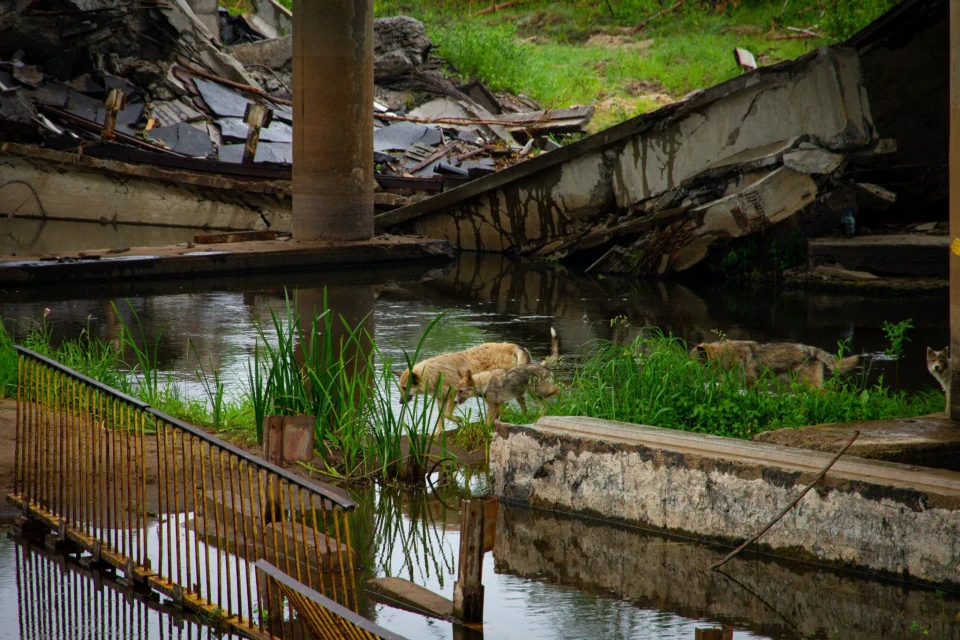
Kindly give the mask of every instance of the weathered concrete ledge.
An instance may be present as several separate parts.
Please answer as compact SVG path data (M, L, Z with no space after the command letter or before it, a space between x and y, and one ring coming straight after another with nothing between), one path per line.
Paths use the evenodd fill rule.
M829 462L832 454L588 418L548 417L531 426L499 424L490 450L492 489L503 501L580 514L725 542L744 540L773 518ZM761 539L764 545L781 554L842 566L854 567L937 584L960 584L960 473L845 456L834 467L826 478Z
M856 429L862 433L848 451L850 455L869 459L880 460L960 472L960 428L947 417L946 413L941 412L925 416L879 420L818 424L797 429L787 428L764 432L755 436L754 441L826 452L837 452L851 437Z
M286 241L250 242L196 246L152 247L134 248L119 254L110 250L94 252L67 253L52 257L0 258L0 287L7 286L143 279L184 278L228 274L233 275L272 271L325 269L348 266L370 266L378 264L446 261L454 259L452 247L446 241L396 236L381 236L368 241L337 243Z

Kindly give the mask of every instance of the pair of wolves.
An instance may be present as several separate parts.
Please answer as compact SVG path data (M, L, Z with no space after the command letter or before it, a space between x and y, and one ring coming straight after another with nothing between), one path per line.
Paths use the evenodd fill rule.
M445 419L452 419L455 406L474 396L483 397L486 403L487 422L492 423L498 416L503 404L515 398L526 411L524 396L528 391L541 398L557 395L560 391L554 384L549 365L558 359L558 340L555 330L551 327L552 355L539 364L533 363L529 350L512 343L486 343L463 351L443 354L424 360L396 374L399 378L401 402L407 403L412 396L419 394L434 394L443 400L434 434L442 432Z

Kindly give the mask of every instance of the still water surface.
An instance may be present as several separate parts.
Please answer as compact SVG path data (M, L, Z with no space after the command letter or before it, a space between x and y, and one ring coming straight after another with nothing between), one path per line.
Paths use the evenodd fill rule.
M947 295L872 296L756 291L694 282L632 285L590 278L558 265L467 255L449 267L360 270L130 284L0 291L0 316L13 327L47 318L57 338L77 336L84 328L107 340L116 340L119 329L110 304L117 303L129 321L126 298L150 333L162 327L160 368L199 397L191 340L206 365L211 361L226 381L243 381L257 335L251 321L283 306L284 290L297 291L300 311L321 305L325 286L332 306L352 323L365 319L383 351L399 360L404 349L412 350L427 324L443 311L448 313L427 342L428 353L461 348L489 340L509 340L525 345L540 359L548 352L550 326L557 328L563 354L570 356L591 339L615 337L609 320L620 315L629 319L628 339L644 327L656 327L691 340L712 339L716 330L732 338L796 341L834 350L839 339L849 338L854 352L876 354L886 346L880 324L912 317L915 328L898 373L890 360L872 360L871 373L910 389L934 384L925 368L924 347L947 344ZM933 592L769 559L745 558L730 565L730 579L704 571L725 550L608 525L505 507L498 518L497 545L484 564L487 638L691 638L704 621L735 625L735 638L801 638L820 631L825 638L915 638L912 629L927 629L929 637L960 638L950 620L957 614L958 602L948 593L943 602ZM370 575L400 575L450 597L455 579L458 515L430 492L370 491L357 495ZM157 638L206 637L209 632L189 622L171 627L171 614L147 608L142 626L121 628L116 616L137 614L138 609L119 598L115 613L96 616L71 635L43 617L58 610L46 593L67 588L62 568L42 554L24 555L23 547L0 538L0 638L130 637ZM476 637L447 624L365 601L362 612L389 629L413 639ZM440 491L450 506L464 493L484 491L482 476ZM65 606L78 599L114 598L106 588L61 597ZM45 623L43 634L19 626L24 620ZM111 635L96 635L105 619Z

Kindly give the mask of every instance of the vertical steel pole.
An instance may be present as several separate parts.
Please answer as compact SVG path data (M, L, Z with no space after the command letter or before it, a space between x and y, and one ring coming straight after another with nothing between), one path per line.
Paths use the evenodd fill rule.
M293 234L296 239L305 241L322 240L341 241L367 239L373 237L373 104L374 78L373 55L373 0L326 0L318 3L299 3L293 14L293 91L294 113L293 158Z

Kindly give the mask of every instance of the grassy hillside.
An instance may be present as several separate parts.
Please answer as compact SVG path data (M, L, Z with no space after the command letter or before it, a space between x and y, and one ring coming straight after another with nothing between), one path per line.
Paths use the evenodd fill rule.
M599 111L591 129L596 131L680 97L693 90L708 87L740 73L733 56L734 47L748 48L762 65L793 58L821 46L843 40L896 4L895 0L672 0L523 0L489 13L476 15L491 6L487 0L378 0L375 5L376 16L408 15L423 21L441 56L465 79L479 77L493 89L525 94L550 108L592 103ZM221 0L225 6L238 5L243 0ZM810 37L789 28L805 30L819 37Z

